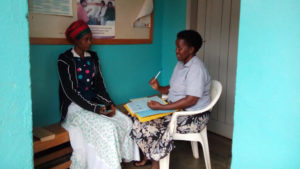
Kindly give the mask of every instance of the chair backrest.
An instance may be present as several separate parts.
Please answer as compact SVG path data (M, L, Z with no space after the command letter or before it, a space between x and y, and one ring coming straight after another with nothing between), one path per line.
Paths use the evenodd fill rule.
M211 101L209 105L200 111L203 112L204 112L212 109L217 102L220 97L220 96L222 92L222 86L220 82L216 80L212 80L211 82L210 93ZM169 97L166 95L163 96L167 99Z
M217 102L220 97L220 96L222 92L222 86L220 82L216 80L212 80L211 83L210 91L211 101L209 105L208 105L204 108L200 110L190 111L181 111L173 113L171 120L169 124L170 128L170 133L173 133L173 135L175 130L176 132L177 121L177 117L180 116L193 115L201 113L208 111L211 111L214 106Z
M215 105L219 98L222 92L222 86L220 82L216 80L212 80L211 83L210 93L211 97L211 102L209 106L207 106L211 108Z
M212 80L210 90L211 100L210 104L206 107L200 110L190 111L181 111L173 113L172 118L169 124L170 128L170 133L173 133L173 135L175 130L176 132L177 121L177 117L180 116L189 115L193 115L201 113L208 111L211 111L214 106L217 102L220 97L220 96L222 92L222 86L220 82L215 80Z

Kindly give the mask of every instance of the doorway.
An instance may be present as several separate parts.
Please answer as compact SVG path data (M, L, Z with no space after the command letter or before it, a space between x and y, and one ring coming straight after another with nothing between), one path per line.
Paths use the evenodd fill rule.
M234 98L235 94L236 71L237 55L237 50L240 4L240 0L187 0L187 21L186 25L187 29L197 30L202 36L204 40L203 46L197 54L205 64L210 72L211 78L220 81L223 87L223 91L219 101L212 111L210 121L208 126L208 130L228 138L232 139L233 127Z

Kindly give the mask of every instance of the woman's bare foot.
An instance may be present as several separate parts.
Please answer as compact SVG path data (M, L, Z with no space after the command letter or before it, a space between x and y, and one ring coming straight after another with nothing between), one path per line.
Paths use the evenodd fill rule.
M152 161L152 164L151 169L159 169L159 161Z
M138 167L146 165L146 164L149 160L148 161L147 157L144 157L142 161L136 162L133 164Z

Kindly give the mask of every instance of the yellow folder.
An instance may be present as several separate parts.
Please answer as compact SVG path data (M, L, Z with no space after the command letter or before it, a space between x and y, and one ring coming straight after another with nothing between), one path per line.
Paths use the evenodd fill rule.
M158 113L157 114L157 110L153 110L153 115L151 115L151 110L149 107L148 113L150 109L150 115L146 116L143 116L143 117L139 115L140 114L135 112L130 108L131 107L127 105L133 102L130 102L130 103L124 105L125 109L129 112L132 117L137 117L140 122L144 122L149 121L156 119L172 114L172 113L176 111L174 110L170 110L170 112L167 112L163 110L162 109L163 113ZM145 105L148 100L153 100L150 98L154 98L155 101L159 101L160 103L167 104L167 102L166 102L160 98L159 98L156 96L152 97L151 97L147 99L144 99L144 102L143 102ZM139 99L137 99L137 101L142 101ZM136 101L132 101L134 102ZM156 112L155 114L154 112Z

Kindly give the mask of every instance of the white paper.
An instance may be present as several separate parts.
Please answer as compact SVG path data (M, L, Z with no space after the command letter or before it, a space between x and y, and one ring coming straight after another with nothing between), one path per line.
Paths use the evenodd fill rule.
M69 16L73 16L72 7L72 0L29 0L29 12L36 13L54 15L60 15Z
M151 14L153 10L153 0L145 0L143 5L140 11L133 24L135 28L136 27L151 27Z
M158 96L152 96L154 97L145 98L136 100L127 104L127 105L130 109L132 111L136 113L144 111L151 110L148 106L147 104L150 100L160 102L158 103L165 104Z
M81 5L80 0L77 0L77 18L82 20L86 22L89 26L95 39L111 39L115 37L115 0L96 0L98 1L90 0L86 0L87 4L82 4ZM83 9L83 12L81 11L78 9ZM108 17L109 14L112 17Z

